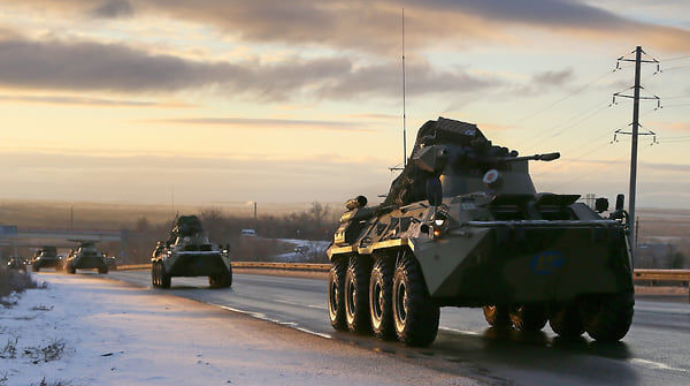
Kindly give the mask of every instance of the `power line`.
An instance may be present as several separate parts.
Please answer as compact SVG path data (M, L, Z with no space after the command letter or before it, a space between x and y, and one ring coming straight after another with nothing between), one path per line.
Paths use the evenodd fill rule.
M604 74L589 82L583 86L574 90L558 100L530 114L515 121L510 124L512 126L525 121L532 118L553 107L577 94L583 91L592 85L598 82L604 78L615 72L615 68L613 71L608 71Z
M561 128L562 129L547 138L553 138L562 134L569 129L576 126L581 123L599 113L605 109L611 106L611 104L601 105L601 103L597 103L596 105L580 112L560 122L546 130L543 130L540 134L533 138L534 141L523 147L526 149L532 149L543 142L544 136L556 129L557 129L567 122L572 122L571 124Z
M681 56L668 59L662 59L659 61L665 62L678 61L676 60L690 59L690 55L684 55L686 56Z

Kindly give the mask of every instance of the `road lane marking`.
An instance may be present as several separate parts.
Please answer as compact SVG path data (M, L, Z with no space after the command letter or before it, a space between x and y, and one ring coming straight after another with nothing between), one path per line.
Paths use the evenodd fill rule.
M480 333L473 331L466 330L462 330L446 327L441 326L440 329L443 330L452 332L457 333L469 335L480 335Z
M637 358L633 358L629 362L636 364L655 370L671 371L676 372L686 373L690 373L690 370L686 369L673 367L662 363L643 359Z
M315 309L323 310L327 310L327 307L318 305L302 304L304 303L295 302L284 300L275 299L272 301L279 303L296 306L305 307Z

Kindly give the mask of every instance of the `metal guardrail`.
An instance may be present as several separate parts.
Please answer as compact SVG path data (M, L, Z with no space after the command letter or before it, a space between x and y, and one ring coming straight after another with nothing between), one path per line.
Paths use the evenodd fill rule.
M328 272L330 268L330 264L298 263L287 263L265 262L256 262L234 261L232 263L232 268L245 269L255 269L299 271L324 272ZM133 265L121 265L116 268L120 271L145 270L151 269L151 264L137 264Z
M232 266L239 269L279 270L311 272L328 272L330 268L330 264L298 263L260 262L233 261ZM634 281L674 281L685 282L689 289L689 301L690 299L690 270L666 269L635 269L633 276ZM117 270L123 271L140 270L147 270L151 268L151 264L137 264L135 265L122 265L117 267Z
M327 272L330 268L330 264L298 263L260 262L234 261L231 263L235 268L258 269L272 269L298 271L308 271ZM664 269L635 269L633 277L635 281L647 281L652 280L690 282L690 270ZM117 267L118 270L145 270L151 268L151 264L137 264L135 265L122 265Z
M690 270L670 269L636 269L633 276L635 280L650 280L673 281L690 282Z

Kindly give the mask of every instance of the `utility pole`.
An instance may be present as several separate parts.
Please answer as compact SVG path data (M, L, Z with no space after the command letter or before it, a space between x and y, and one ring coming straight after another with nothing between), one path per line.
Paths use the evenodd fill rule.
M257 217L258 211L258 204L255 200L253 204L254 210L254 220L255 226L256 226L258 215Z
M650 130L640 133L639 112L639 103L641 99L651 99L656 100L660 108L660 98L655 95L651 97L644 97L640 95L642 90L644 89L641 85L641 67L642 63L655 63L659 72L659 61L655 59L647 60L643 60L642 55L646 54L641 46L637 46L635 50L631 53L635 53L635 59L628 59L623 56L618 59L617 63L616 70L620 69L620 62L635 62L635 82L633 88L633 96L625 95L621 92L613 94L613 103L616 104L616 98L619 97L633 99L633 116L631 125L632 131L627 133L621 129L616 130L614 136L614 142L617 142L617 135L631 135L631 155L628 209L630 234L629 235L629 244L632 251L634 253L637 240L636 232L637 230L635 213L636 201L637 168L638 150L638 139L639 135L652 135L654 139L652 144L656 143L656 134Z

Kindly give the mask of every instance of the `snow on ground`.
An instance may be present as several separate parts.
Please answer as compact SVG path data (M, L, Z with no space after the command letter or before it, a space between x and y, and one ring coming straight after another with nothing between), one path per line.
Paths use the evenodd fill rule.
M324 255L330 243L329 241L318 241L295 239L277 239L278 241L293 245L296 250L274 256L273 258L275 261L286 262L305 262L310 260L319 255Z
M27 290L13 307L0 309L0 386L38 385L44 377L48 385L62 384L79 385L319 385L465 384L474 382L339 342L318 337L208 305L169 295L159 290L143 289L89 275L39 274L36 279L48 282L48 289ZM7 348L6 343L17 348L13 356Z

